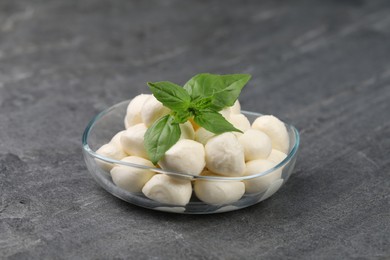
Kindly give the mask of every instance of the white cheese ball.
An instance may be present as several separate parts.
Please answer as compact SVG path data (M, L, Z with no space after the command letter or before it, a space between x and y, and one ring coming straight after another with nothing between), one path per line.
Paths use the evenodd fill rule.
M276 164L278 164L284 160L287 156L286 154L278 150L274 149L273 148L268 158L267 159L267 160L275 163Z
M282 170L278 169L266 175L243 181L245 185L246 193L260 193L265 192L274 181L281 178ZM258 174L265 171L270 169L275 166L275 163L264 159L257 160L251 161L246 164L245 176Z
M245 115L241 114L231 114L229 119L228 121L236 128L244 132L250 129L251 126L249 121ZM239 134L241 134L238 132L234 132Z
M226 107L219 112L226 120L229 120L232 115L239 114L241 113L241 108L240 104L238 100L236 100L232 107Z
M170 111L168 108L164 107L162 103L159 101L152 95L152 96L148 97L145 102L142 108L141 114L142 122L148 127L149 127L158 119L169 113Z
M121 135L120 140L123 149L127 154L142 157L148 159L148 158L145 147L144 146L144 137L146 130L147 132L147 128L143 123L135 125L129 128Z
M128 124L128 121L127 116L125 116L124 121L125 129L127 129L132 126L132 124L131 126L129 122Z
M220 205L229 204L233 203L237 201L242 197L245 192L245 184L240 181L213 181L207 180L199 179L194 182L194 190L197 197L202 201L209 204L216 205ZM206 171L200 175L209 176L217 176L210 172Z
M123 150L119 148L114 144L110 142L110 143L104 145L99 148L96 152L98 154L105 157L116 160L120 160L127 156L127 155ZM109 172L114 165L112 164L96 158L95 160L98 165L104 170L108 172Z
M115 165L110 171L113 182L119 187L127 191L132 192L141 192L142 189L146 182L150 180L155 173L149 170L140 168L121 165ZM134 156L130 156L122 159L121 161L150 167L155 167L150 161L140 157Z
M232 107L230 107L231 114L240 114L241 112L241 108L240 104L238 100L237 99Z
M124 132L126 132L126 130L124 130L119 132L111 139L110 143L112 143L119 148L123 150L120 140L121 137Z
M146 183L142 190L145 196L155 201L162 203L184 206L188 203L191 197L192 193L192 186L190 180L181 179L166 175L167 174L156 174Z
M227 120L229 120L231 112L231 111L230 107L227 107L218 112Z
M195 141L202 143L204 145L206 145L207 141L211 138L215 136L215 134L209 131L202 127L201 127L197 129L195 133Z
M266 159L270 154L272 149L272 145L271 140L266 134L258 130L252 129L248 129L245 133L238 137L239 142L240 142L244 149L245 161L249 161L259 159Z
M142 123L141 112L144 104L147 99L153 95L147 94L141 94L132 99L127 108L127 111L124 122L126 129L132 126L137 124Z
M193 127L191 123L188 121L184 123L179 125L181 132L180 140L181 139L189 139L194 140L195 136L195 132Z
M262 131L266 134L271 138L272 144L273 149L276 149L284 153L288 153L289 147L289 136L286 128L283 122L277 118L271 115L266 115L257 118L252 124L252 128L257 129Z
M279 179L275 181L274 181L260 199L260 201L264 200L268 198L278 191L280 187L281 187L283 183L283 179Z
M211 171L218 174L228 176L242 176L245 170L245 164L244 151L236 136L232 132L228 132L216 136L212 138L207 142L205 146L206 156L206 167Z
M195 141L187 139L180 140L168 150L158 163L162 169L177 172L186 173L194 175L199 175L205 167L205 150L203 145Z

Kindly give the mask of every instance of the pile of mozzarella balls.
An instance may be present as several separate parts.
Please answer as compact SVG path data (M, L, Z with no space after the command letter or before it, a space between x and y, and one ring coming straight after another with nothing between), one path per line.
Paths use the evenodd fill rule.
M268 170L284 160L289 149L289 137L284 123L272 115L265 115L257 118L251 125L246 116L240 113L240 105L238 101L231 107L226 108L220 112L228 121L244 133L228 132L216 135L190 121L180 125L181 131L181 136L178 142L169 149L158 163L158 167L164 170L194 175L236 177L252 175ZM266 175L242 181L232 181L196 179L195 181L155 172L147 169L112 164L96 159L100 167L111 174L113 182L119 187L127 191L135 193L141 192L147 197L157 202L183 206L188 203L192 195L193 189L198 199L208 204L215 205L231 204L237 201L245 194L264 193L273 182L281 179L282 170L278 169ZM155 167L148 158L144 145L144 135L147 130L156 120L170 112L168 108L164 107L153 95L143 94L137 96L129 103L124 123L126 129L116 134L111 141L96 151L100 155L125 162L150 167Z

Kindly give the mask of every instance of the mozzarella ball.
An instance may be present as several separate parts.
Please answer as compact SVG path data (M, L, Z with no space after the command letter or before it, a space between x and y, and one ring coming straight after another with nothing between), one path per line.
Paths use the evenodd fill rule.
M127 191L132 192L140 192L145 184L155 173L149 170L140 168L121 165L115 165L110 171L113 182L119 187ZM150 161L140 157L134 156L130 156L122 159L121 161L150 167L155 167Z
M206 145L207 141L211 138L215 136L215 134L209 131L202 127L200 127L195 133L195 141L202 143L204 145Z
M119 148L114 144L110 142L110 143L104 145L99 148L96 152L98 154L105 157L116 160L120 160L128 155L123 151L123 150ZM95 160L98 165L104 170L108 172L109 172L114 165L112 164L96 158Z
M191 123L188 121L184 123L179 125L180 126L181 134L180 139L189 139L194 140L195 136L195 132L193 127Z
M124 122L126 129L132 126L137 124L142 123L141 112L144 104L147 99L153 95L147 94L141 94L132 99L127 108L127 111Z
M124 119L124 121L125 129L129 128L131 125L128 123L127 114Z
M230 107L227 107L218 112L227 120L229 120L231 112L231 111Z
M263 195L260 200L260 201L264 200L268 198L278 191L280 187L281 187L283 183L283 179L277 179L276 181L272 182L268 189L267 190Z
M258 130L250 129L237 138L240 142L244 149L245 161L249 161L259 159L266 159L270 154L272 149L272 145L271 140L266 134Z
M230 176L242 176L245 170L245 166L244 151L236 136L232 132L228 132L216 136L212 138L207 142L205 146L206 156L206 164L207 168L213 172L221 175Z
M278 164L284 160L287 156L286 154L278 150L274 149L273 148L268 158L267 159L267 160L275 163L276 164Z
M145 147L144 146L144 137L146 130L147 132L147 128L143 123L135 125L129 128L124 132L120 138L120 142L124 151L128 154L137 156L142 157L148 159L148 158Z
M205 151L203 145L195 141L187 139L180 140L168 150L162 158L158 163L162 169L167 170L195 175L199 175L202 171L205 166Z
M252 128L257 129L262 131L266 134L271 138L272 144L273 149L276 149L284 153L288 153L289 147L289 136L286 128L283 122L277 118L271 115L266 115L257 118L252 124Z
M225 119L229 121L229 120L231 116L236 114L240 114L241 108L240 104L238 100L236 100L232 107L226 107L219 112Z
M249 121L245 115L241 114L231 114L229 119L228 121L236 128L244 132L250 129L251 126ZM241 133L236 132L239 134Z
M149 127L158 119L169 113L170 111L168 108L164 107L162 103L155 98L154 96L149 96L146 100L142 108L141 114L142 122L148 127Z
M214 181L199 179L194 182L194 190L197 197L202 201L209 204L216 205L230 204L236 202L242 197L245 192L245 186L243 182L239 181ZM216 176L208 171L206 171L201 174L207 176Z
M146 183L142 190L146 197L155 201L162 203L184 206L188 203L191 197L192 193L192 188L190 180L181 179L166 175L167 174L156 174Z
M241 112L241 108L240 104L238 100L237 99L232 107L230 107L231 114L240 114Z
M282 171L279 169L276 170L266 175L243 181L245 185L246 193L260 193L265 192L274 181L281 178ZM275 166L275 163L262 159L251 161L246 164L245 176L254 175L265 171L270 169Z
M110 143L112 143L116 146L121 149L123 149L121 144L120 139L123 133L127 131L125 130L119 132L111 139Z

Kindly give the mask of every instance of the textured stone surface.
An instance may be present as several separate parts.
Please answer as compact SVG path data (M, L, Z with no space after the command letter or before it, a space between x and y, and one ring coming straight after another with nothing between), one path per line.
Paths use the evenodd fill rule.
M295 1L178 1L149 1L1 0L0 5L0 259L87 259L91 258L178 259L190 258L213 259L350 259L384 259L390 257L389 191L390 187L390 6L389 0L367 1L362 0L326 1L299 0ZM274 114L298 127L302 135L302 144L295 172L285 186L271 198L255 206L235 212L203 216L190 216L156 212L130 205L108 194L94 182L88 173L82 159L80 144L81 135L89 119L102 109L146 91L145 81L168 80L181 83L198 72L230 73L237 72L252 73L253 79L243 92L241 102L244 109Z

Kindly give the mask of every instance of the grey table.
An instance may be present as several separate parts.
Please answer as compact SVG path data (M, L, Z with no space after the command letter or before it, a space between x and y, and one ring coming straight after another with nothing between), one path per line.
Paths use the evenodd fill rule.
M389 0L367 1L362 0L326 1L301 0L293 1L123 1L60 1L1 0L0 5L0 259L188 259L390 259L390 213L389 209L390 171L390 4ZM200 216L179 215L152 211L128 204L110 195L95 183L87 171L81 155L81 135L88 121L100 111L118 102L147 91L146 81L168 80L182 84L193 75L201 72L222 73L251 73L253 78L243 91L241 101L243 109L276 115L300 128L302 143L295 171L287 184L271 198L257 205L231 213Z

